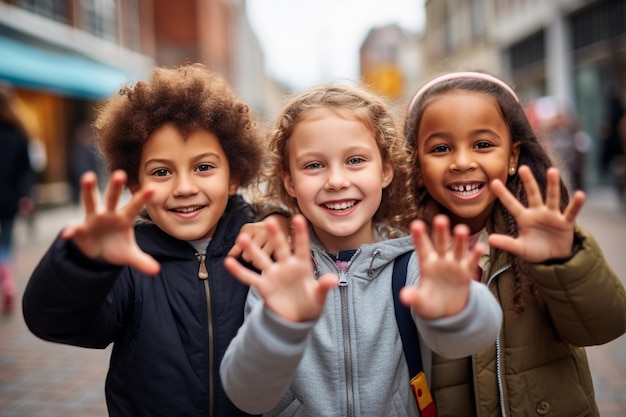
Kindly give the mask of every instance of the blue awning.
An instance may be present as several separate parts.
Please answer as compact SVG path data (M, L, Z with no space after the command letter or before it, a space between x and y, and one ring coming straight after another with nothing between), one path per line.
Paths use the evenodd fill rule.
M29 89L47 91L70 97L92 100L107 99L125 83L137 79L136 75L127 73L122 70L94 61L82 56L57 53L36 48L4 37L0 37L0 78L8 81L14 85Z

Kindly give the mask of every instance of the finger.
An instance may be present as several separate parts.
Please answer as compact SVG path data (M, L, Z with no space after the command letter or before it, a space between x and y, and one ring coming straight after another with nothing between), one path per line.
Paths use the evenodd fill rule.
M513 217L517 218L524 210L524 206L520 202L506 187L501 181L496 179L491 182L491 188L496 196Z
M426 258L428 254L434 250L430 239L426 231L426 226L424 222L420 220L416 220L411 223L410 227L414 246L420 261L421 262Z
M569 204L564 211L564 215L567 221L571 223L574 222L581 210L586 200L586 196L583 191L577 190L574 194Z
M510 236L502 234L491 234L488 238L488 243L492 246L499 249L509 252L520 257L523 253L523 247L521 243L516 239Z
M335 274L330 273L322 275L317 281L318 286L316 291L318 300L323 302L326 298L329 291L337 286L339 281L339 277Z
M465 224L460 224L455 227L453 231L454 235L454 243L453 247L454 251L454 258L457 260L461 260L465 258L467 254L469 243L468 239L469 233L469 229Z
M310 243L308 227L306 219L301 215L295 215L292 220L293 227L294 231L294 253L299 259L303 259L310 258Z
M273 254L276 261L281 261L287 259L291 254L291 249L283 232L278 223L275 219L266 219L265 222L267 230L269 234L269 240L274 250Z
M105 197L105 210L110 212L115 211L118 205L122 192L123 187L126 181L127 177L125 172L121 170L117 170L112 173L107 190Z
M551 210L560 210L560 175L558 169L550 167L547 172L547 179L546 202L546 206Z
M237 258L242 254L243 250L243 248L237 243L236 242L227 254L227 256L231 256L232 257Z
M428 307L428 298L426 294L418 288L414 286L406 286L401 289L399 296L400 301L406 306L412 309L413 312L418 315L425 318L435 318L437 314L431 307Z
M444 256L446 252L450 249L451 244L450 231L450 222L448 217L444 215L437 215L433 220L433 245L435 250L440 256Z
M155 192L153 188L146 186L134 194L130 200L123 209L123 211L129 218L133 218L137 216L142 210L146 203L151 199Z
M518 170L518 174L522 180L525 189L527 194L529 207L535 207L543 205L543 199L538 185L530 169L527 165L522 165Z
M242 233L237 237L236 242L242 249L243 255L243 259L248 262L253 264L256 267L261 270L267 270L271 266L272 262L271 258L264 252L260 249L256 243L251 240L250 236L244 233Z
M476 243L469 256L468 261L471 266L478 266L478 263L480 259L484 254L485 250L485 246L481 243Z
M224 265L229 272L237 279L244 284L250 286L255 286L259 278L260 280L260 275L249 269L240 264L235 258L231 257L226 257L224 260Z
M81 176L81 197L83 204L85 215L88 216L94 213L98 206L98 197L97 193L96 182L97 178L94 172L89 171L85 173Z
M71 224L63 228L61 232L60 237L65 240L67 240L71 239L76 235L78 231L79 225L78 223L74 224Z
M144 274L153 276L157 274L160 270L160 265L153 257L149 255L137 248L131 255L131 261L129 264L137 269Z

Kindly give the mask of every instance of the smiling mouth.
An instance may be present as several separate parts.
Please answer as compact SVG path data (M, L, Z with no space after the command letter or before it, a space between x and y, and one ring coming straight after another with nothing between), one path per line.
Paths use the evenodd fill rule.
M203 206L194 206L190 207L178 208L170 209L170 211L178 213L190 213L199 210L200 210L205 207Z
M347 201L335 203L326 203L322 204L323 207L329 210L335 211L339 211L346 210L353 207L358 204L358 200L350 200L352 201Z
M465 185L452 185L448 187L448 188L456 193L462 195L460 196L467 197L472 196L476 194L483 188L484 184L482 183L475 183L477 184Z

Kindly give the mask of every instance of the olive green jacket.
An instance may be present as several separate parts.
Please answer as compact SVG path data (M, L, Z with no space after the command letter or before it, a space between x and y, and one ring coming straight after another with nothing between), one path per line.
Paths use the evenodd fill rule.
M501 333L494 346L469 358L451 360L435 355L433 359L433 374L431 383L439 417L457 416L504 417L540 416L569 417L600 416L595 402L591 375L584 347L606 343L626 333L626 297L623 285L606 261L598 244L588 232L576 226L576 240L582 245L571 258L559 264L534 264L530 270L546 305L542 307L535 303L526 302L524 311L516 316L514 309L512 281L513 273L503 254L493 261L483 279L502 306L504 317Z

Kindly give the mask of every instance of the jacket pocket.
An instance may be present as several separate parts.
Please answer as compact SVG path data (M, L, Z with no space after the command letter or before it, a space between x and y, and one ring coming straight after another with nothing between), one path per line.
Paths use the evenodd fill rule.
M307 416L302 409L302 404L297 398L293 398L289 399L284 397L283 398L274 410L271 412L264 414L265 416L288 417L296 417Z
M571 357L567 357L557 361L523 372L529 402L527 410L533 412L528 415L537 416L562 417L584 417L592 414L592 407L579 379L576 368ZM512 398L510 404L512 410L516 407ZM527 415L523 412L518 413L514 415Z

